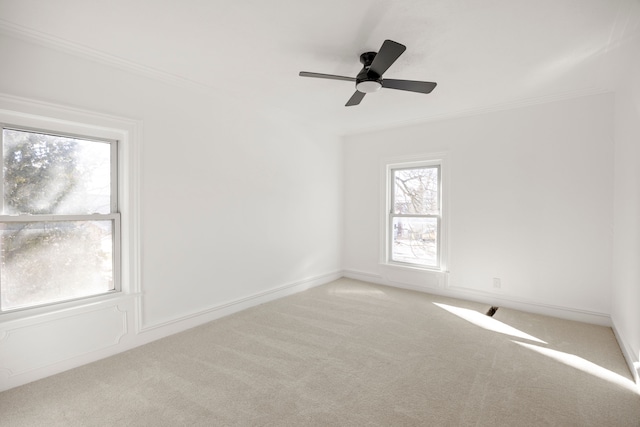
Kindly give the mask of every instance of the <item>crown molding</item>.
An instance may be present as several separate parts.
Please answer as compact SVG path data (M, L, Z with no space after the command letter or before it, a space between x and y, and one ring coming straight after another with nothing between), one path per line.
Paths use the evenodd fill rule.
M164 82L176 86L200 92L205 91L213 93L218 91L216 88L179 76L109 54L81 44L70 41L1 19L0 20L0 33L73 55L109 66Z
M413 126L417 126L425 124L486 114L503 111L514 110L528 107L596 95L614 92L610 89L597 87L590 88L536 97L524 98L518 99L511 101L484 106L473 107L445 113L431 115L423 117L397 121L393 123L375 126L369 126L353 130L346 130L341 133L341 136L346 137L388 130L391 130Z

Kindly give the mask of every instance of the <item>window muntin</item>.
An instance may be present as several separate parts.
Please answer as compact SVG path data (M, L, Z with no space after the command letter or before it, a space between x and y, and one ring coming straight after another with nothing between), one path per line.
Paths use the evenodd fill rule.
M98 295L119 290L119 214L117 210L117 142L57 134L15 127L2 126L2 153L3 175L0 223L0 311L8 311Z
M427 165L421 166L404 167L400 166L390 168L390 203L388 228L389 234L387 238L389 243L388 256L388 262L403 264L419 267L436 269L440 268L441 191L441 172L440 165Z

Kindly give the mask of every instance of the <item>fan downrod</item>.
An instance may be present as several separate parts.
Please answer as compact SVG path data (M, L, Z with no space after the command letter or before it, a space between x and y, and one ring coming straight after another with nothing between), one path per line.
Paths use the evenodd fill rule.
M364 66L368 68L371 64L375 58L377 54L377 52L365 52L360 55L360 61Z

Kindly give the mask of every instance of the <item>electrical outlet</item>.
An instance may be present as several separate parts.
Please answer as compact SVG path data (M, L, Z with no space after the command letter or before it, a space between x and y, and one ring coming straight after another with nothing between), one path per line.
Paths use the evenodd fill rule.
M493 288L500 289L501 289L501 279L499 278L493 278Z

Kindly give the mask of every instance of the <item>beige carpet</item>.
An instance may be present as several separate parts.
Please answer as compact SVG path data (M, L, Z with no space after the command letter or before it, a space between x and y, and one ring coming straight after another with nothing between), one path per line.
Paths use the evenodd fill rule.
M78 369L0 393L0 426L416 426L528 426L640 426L640 399L611 330L607 328L533 315L500 308L493 318L485 316L488 306L344 279L270 303L268 303Z

